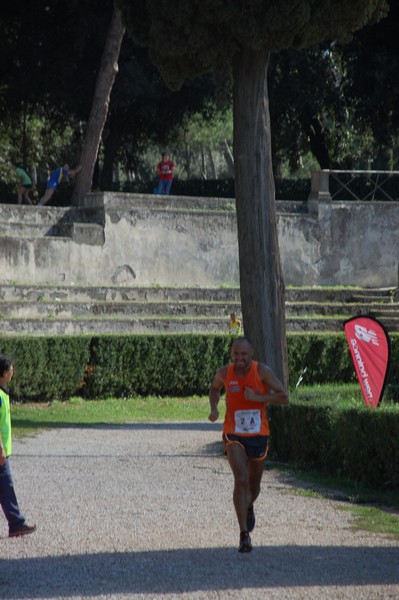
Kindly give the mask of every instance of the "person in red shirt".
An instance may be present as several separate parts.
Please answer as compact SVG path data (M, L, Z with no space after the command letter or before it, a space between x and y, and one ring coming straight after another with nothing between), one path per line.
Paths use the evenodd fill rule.
M173 179L174 163L170 160L167 151L162 154L162 160L158 163L157 168L157 172L159 177L159 181L157 193L160 195L169 195Z
M253 360L253 349L247 338L241 337L232 343L232 363L217 370L209 392L210 408L209 420L214 423L219 417L218 406L221 390L225 388L226 398L226 412L223 427L223 437L227 458L234 477L234 487L233 500L240 531L239 552L247 553L253 549L249 533L254 529L255 524L254 503L258 496L268 448L268 439L270 432L267 416L267 404L288 405L288 395L282 384L268 366Z

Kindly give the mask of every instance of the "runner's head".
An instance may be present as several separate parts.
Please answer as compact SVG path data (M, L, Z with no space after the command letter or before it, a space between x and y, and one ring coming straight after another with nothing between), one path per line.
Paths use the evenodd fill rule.
M250 343L246 337L240 337L233 341L231 348L232 359L235 366L236 370L241 371L245 371L249 370L252 361L253 353L253 349Z

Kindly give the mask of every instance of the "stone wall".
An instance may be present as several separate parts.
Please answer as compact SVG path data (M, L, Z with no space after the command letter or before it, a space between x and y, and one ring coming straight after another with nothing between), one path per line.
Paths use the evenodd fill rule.
M87 285L182 286L216 287L221 285L237 286L239 282L237 236L235 212L231 208L233 201L217 202L217 210L211 210L209 200L172 197L160 200L153 197L105 193L88 195L85 206L85 222L76 224L76 209L72 212L74 221L69 236L37 235L23 234L22 222L58 219L68 221L68 211L49 207L13 206L13 217L7 217L7 205L0 205L0 216L3 226L0 242L0 269L2 282L83 284ZM399 242L399 202L330 202L308 201L307 212L287 212L287 202L278 212L278 224L282 265L286 285L302 286L355 285L370 287L390 287L398 285ZM6 218L13 218L13 227L6 228ZM92 213L92 223L88 223L88 211Z

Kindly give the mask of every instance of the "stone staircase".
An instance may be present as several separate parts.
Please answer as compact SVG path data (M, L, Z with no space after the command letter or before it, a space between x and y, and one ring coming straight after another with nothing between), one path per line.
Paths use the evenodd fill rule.
M3 284L0 288L0 335L110 334L127 333L141 334L152 333L221 333L227 332L227 324L231 311L241 315L240 293L238 288L208 288L114 287L52 286ZM321 288L289 288L286 292L286 319L287 331L298 332L343 331L343 321L358 314L371 314L380 320L390 332L399 332L399 295L397 289Z

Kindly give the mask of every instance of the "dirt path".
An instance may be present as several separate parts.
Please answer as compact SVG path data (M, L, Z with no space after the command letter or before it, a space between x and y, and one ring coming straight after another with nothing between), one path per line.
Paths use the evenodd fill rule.
M0 516L0 599L71 599L190 598L194 599L391 598L399 598L399 550L397 541L379 535L350 531L351 513L340 510L343 503L301 495L293 482L274 470L266 472L257 506L257 525L252 537L255 550L249 555L238 554L238 532L231 499L232 479L227 462L221 454L220 426L206 423L167 423L108 427L55 429L15 444L12 465L18 498L29 521L38 524L37 534L17 539L8 539L5 519Z

